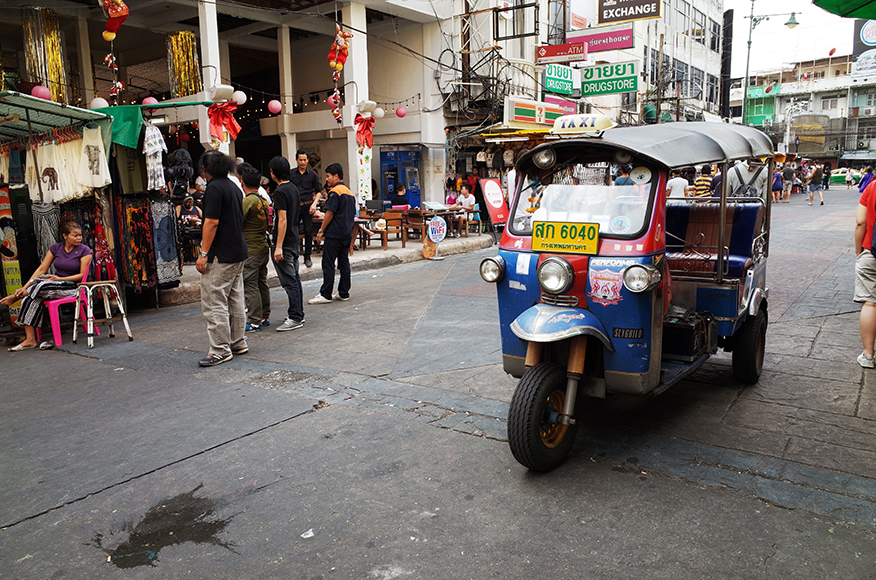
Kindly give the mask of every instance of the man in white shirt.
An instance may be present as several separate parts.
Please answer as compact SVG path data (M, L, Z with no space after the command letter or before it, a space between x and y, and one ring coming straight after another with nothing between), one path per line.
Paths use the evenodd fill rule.
M685 191L689 186L688 180L680 176L680 171L674 168L671 172L672 178L667 183L667 198L681 198L685 197Z

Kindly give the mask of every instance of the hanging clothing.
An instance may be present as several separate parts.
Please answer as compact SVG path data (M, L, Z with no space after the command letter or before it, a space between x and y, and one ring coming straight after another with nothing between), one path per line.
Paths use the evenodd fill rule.
M22 161L23 150L11 150L9 158L9 168L8 183L18 185L24 184L24 165Z
M39 174L39 178L41 182L44 201L49 202L61 203L65 196L61 184L62 172L61 161L56 154L56 147L54 143L49 143L37 147L36 152L36 159L38 163Z
M130 148L117 144L113 144L112 149L112 154L115 159L119 171L121 190L124 195L139 194L146 193L146 171L145 158L139 150Z
M122 281L133 285L136 292L157 286L158 281L150 201L144 196L115 196L116 216L120 237L118 249L120 256L118 267Z
M9 153L11 153L7 150L0 153L0 183L7 183L9 175Z
M37 160L35 147L30 147L24 153L25 163L23 175L23 183L28 187L31 198L34 202L44 201L51 202L51 198L43 194L41 195L42 184L37 169Z
M85 186L98 188L106 186L111 182L106 153L100 127L83 129L82 153L78 170L78 181Z
M82 145L81 138L61 143L55 146L55 162L59 172L62 197L58 202L64 202L83 197L91 192L91 187L79 183L78 170L82 153Z
M60 241L60 210L58 206L52 203L34 202L32 205L32 210L34 225L34 231L37 241L37 251L40 262L45 257L50 247L54 244Z
M159 287L163 289L178 287L181 273L178 253L176 223L173 205L168 198L157 195L150 196L152 213L155 248L155 254Z
M167 186L164 181L164 170L162 162L162 152L167 152L167 147L163 137L159 129L150 123L146 123L145 128L143 152L146 156L147 180L147 190L159 190Z

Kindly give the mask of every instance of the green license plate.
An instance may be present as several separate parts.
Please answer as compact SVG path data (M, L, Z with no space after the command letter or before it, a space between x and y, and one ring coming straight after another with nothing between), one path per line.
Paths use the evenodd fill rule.
M585 254L594 255L598 252L599 223L533 222L532 251Z

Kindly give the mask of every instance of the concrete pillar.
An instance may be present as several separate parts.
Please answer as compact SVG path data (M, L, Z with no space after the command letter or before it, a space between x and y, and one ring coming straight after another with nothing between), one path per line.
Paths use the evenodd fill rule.
M211 88L221 83L220 79L221 63L217 15L216 0L201 0L198 5L200 32L200 40L202 75L205 97L209 98ZM210 133L210 126L206 107L199 107L199 139L208 149L212 140Z
M369 84L367 38L360 33L353 32L348 58L343 70L342 79L345 84L354 82L355 86L350 84L345 87L345 105L343 109L343 124L346 130L347 148L347 159L345 165L345 183L357 197L360 197L358 189L358 145L356 141L356 127L353 121L356 113L355 103L369 98ZM342 8L342 22L346 25L363 32L367 30L366 13L364 5L352 3ZM370 181L367 185L367 192L362 192L362 197L371 199Z
M78 16L76 34L77 50L83 102L78 105L82 108L88 108L89 104L95 97L95 93L93 79L93 72L90 43L88 36L88 27L86 18Z
M290 116L293 112L293 95L294 87L292 69L291 38L288 25L280 25L277 30L278 39L279 82L281 97L280 101L283 107L281 113ZM295 133L281 131L279 136L281 141L281 155L294 164L294 158L297 147L297 141Z

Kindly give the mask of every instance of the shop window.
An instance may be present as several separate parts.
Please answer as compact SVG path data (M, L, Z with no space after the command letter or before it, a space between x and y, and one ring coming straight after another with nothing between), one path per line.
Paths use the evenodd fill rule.
M719 23L709 19L710 35L710 41L709 45L711 50L715 52L720 52L721 32L721 27Z
M704 13L696 9L692 9L690 37L691 35L697 43L705 44L706 34L706 18Z
M706 98L708 103L719 104L719 98L720 86L718 77L711 75L707 75L707 94Z

